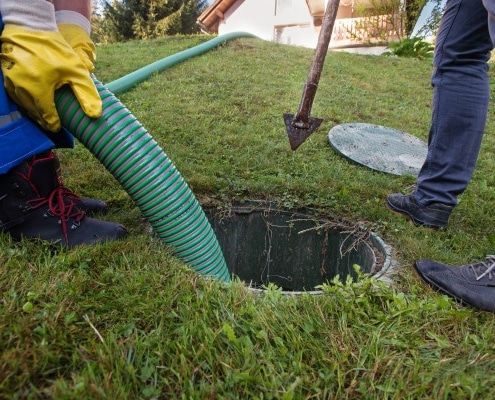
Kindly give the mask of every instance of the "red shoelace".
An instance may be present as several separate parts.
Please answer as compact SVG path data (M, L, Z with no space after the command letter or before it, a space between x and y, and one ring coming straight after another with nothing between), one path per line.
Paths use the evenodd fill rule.
M52 191L48 197L34 199L26 201L35 209L37 209L47 204L49 212L52 216L59 218L63 233L67 244L69 243L68 234L68 221L72 219L70 229L75 229L79 226L81 221L86 214L76 206L74 202L80 200L78 196L62 185Z

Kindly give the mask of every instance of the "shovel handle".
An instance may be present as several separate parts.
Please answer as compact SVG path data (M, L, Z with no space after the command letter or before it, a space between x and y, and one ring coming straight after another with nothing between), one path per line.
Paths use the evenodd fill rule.
M310 69L307 81L317 85L323 68L324 62L328 49L339 6L340 0L330 0L325 11L324 17L319 35L317 44L313 58L311 69Z
M312 105L317 89L317 85L307 82L305 86L301 102L298 111L294 117L292 124L293 127L301 129L307 129L310 125L309 117L311 111Z
M317 44L301 101L299 110L294 119L293 124L295 127L299 124L307 124L316 92L323 67L325 58L327 53L334 25L336 18L340 0L330 0L325 11L324 17L319 35Z

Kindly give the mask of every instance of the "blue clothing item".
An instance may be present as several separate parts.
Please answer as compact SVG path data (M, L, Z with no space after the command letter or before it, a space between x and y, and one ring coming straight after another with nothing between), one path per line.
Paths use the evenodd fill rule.
M431 203L438 202L453 206L457 204L457 197L464 192L471 179L479 153L486 123L490 92L487 62L494 45L489 32L495 33L494 7L495 0L447 0L437 37L434 59L434 68L431 81L434 88L431 125L429 135L427 156L418 176L418 182L415 192L415 197L420 204L425 206Z
M33 121L26 116L22 115L17 105L8 97L3 84L0 84L0 174L5 174L12 168L20 164L31 157L44 151L57 147L74 147L74 138L67 130L63 129L59 132L53 134L43 130ZM3 82L3 74L0 69L0 82ZM3 24L0 21L0 32L3 28Z

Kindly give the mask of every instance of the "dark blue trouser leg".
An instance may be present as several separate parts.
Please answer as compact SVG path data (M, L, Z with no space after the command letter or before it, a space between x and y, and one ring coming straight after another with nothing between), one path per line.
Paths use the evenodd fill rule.
M429 134L427 157L418 177L418 182L415 197L423 206L435 201L456 206L458 196L465 190L472 176L478 156L486 122L489 99L489 82L487 62L493 47L489 32L489 22L487 9L493 9L495 0L447 0L446 6L438 34L435 50L434 67L431 81L434 88L431 126Z

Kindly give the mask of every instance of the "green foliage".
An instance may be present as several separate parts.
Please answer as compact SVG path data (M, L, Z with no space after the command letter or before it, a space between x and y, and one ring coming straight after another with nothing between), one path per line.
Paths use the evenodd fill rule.
M399 0L370 0L369 2L358 4L356 11L357 15L361 18L361 22L357 23L357 34L354 36L361 41L366 40L373 42L387 42L396 37L400 39L408 35L415 23L423 6L427 0L411 0L407 1Z
M95 16L93 23L95 33L93 37L95 42L104 43L134 39L150 39L166 35L185 34L191 34L199 32L199 28L196 23L197 18L207 5L206 0L129 0L119 1L115 0L111 2L104 0L104 9L101 16Z
M419 37L412 38L406 38L399 42L394 42L389 44L388 47L391 50L384 53L382 55L391 56L406 57L410 58L425 59L429 59L433 57L434 51L434 46L430 43L426 41Z
M429 3L433 3L433 5L431 13L415 35L416 36L424 38L429 37L435 37L438 29L443 11L443 6L444 2L441 0L428 0Z
M372 0L357 5L356 12L357 16L361 18L360 22L356 23L356 30L351 33L354 38L362 42L367 41L371 43L387 43L398 38L401 41L410 35L425 5L430 1L436 2L432 12L424 25L417 34L417 36L425 37L427 35L436 32L440 19L441 13L441 0Z

